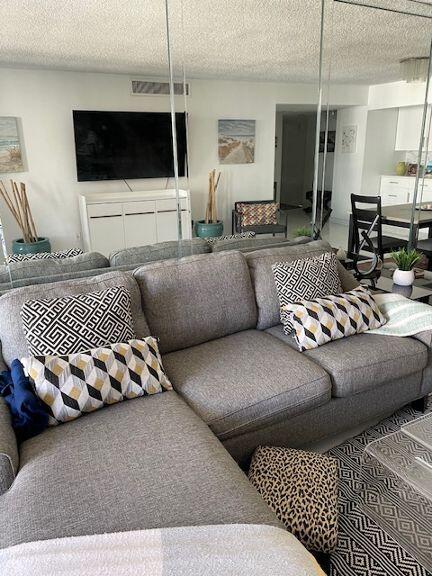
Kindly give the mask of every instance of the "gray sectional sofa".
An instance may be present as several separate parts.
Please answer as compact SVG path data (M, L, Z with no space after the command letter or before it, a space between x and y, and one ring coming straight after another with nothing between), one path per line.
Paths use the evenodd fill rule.
M158 337L164 365L175 390L160 395L123 402L46 431L18 446L4 404L0 403L0 548L37 539L159 527L241 523L279 525L278 521L251 486L235 460L244 468L256 446L264 444L300 447L368 422L371 418L383 416L431 392L431 334L422 334L420 338L398 338L363 334L330 343L315 350L299 354L279 324L277 297L270 269L272 262L319 255L331 248L325 242L317 241L299 245L283 246L245 253L233 250L150 263L132 272L110 271L99 276L15 289L0 297L0 335L5 363L26 353L26 345L19 317L20 306L26 299L83 293L123 283L131 291L137 336L152 335ZM343 289L350 289L356 284L351 275L339 267Z

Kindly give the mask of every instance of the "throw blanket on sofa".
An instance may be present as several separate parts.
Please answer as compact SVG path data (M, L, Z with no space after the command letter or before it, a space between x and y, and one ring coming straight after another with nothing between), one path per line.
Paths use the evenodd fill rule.
M416 335L424 331L432 330L432 306L426 304L411 300L399 294L374 294L373 297L388 322L379 328L368 331L366 334L377 334L403 337Z
M1 576L223 576L325 576L315 560L293 535L279 528L257 525L222 525L209 526L169 528L64 538L22 544L0 551Z

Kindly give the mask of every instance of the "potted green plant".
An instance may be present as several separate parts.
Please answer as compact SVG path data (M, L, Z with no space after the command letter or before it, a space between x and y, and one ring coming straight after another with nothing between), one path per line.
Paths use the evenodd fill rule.
M410 286L414 283L415 275L413 269L415 265L421 258L422 254L415 249L409 250L406 248L402 248L402 249L392 252L392 258L396 264L397 268L394 273L393 278L393 283L403 286Z
M223 222L217 219L216 194L220 178L220 171L216 178L216 171L212 170L209 174L209 190L208 197L205 220L200 220L196 222L195 227L196 235L202 238L217 237L223 235Z
M51 252L50 239L38 236L28 199L25 184L21 182L19 188L17 182L11 180L11 194L7 189L3 181L0 181L0 194L18 225L21 230L22 237L14 240L12 244L12 250L14 254L24 254L44 252Z
M310 237L312 236L312 232L311 227L304 226L297 228L294 232L294 237Z

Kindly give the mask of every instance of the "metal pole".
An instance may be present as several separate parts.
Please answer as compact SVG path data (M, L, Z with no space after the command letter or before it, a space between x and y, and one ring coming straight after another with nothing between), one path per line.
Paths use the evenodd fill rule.
M180 206L179 187L178 164L177 137L175 107L175 99L173 73L172 58L170 36L169 13L169 0L165 0L166 29L167 35L167 50L169 74L170 98L171 119L172 131L173 156L174 170L174 175L176 194L177 216L178 240L182 240L181 204Z
M414 235L415 218L416 214L416 208L420 175L420 170L422 159L424 139L424 135L427 119L429 90L431 70L432 48L432 38L431 40L429 54L428 73L426 82L424 106L423 110L421 130L419 147L418 156L417 171L415 179L415 183L412 208L409 235L409 243L408 248L411 249L415 248L417 244L417 230Z
M316 127L315 155L314 160L313 200L312 207L312 219L311 223L312 227L312 234L313 238L319 237L319 231L316 224L317 216L317 200L318 192L319 170L319 154L320 134L320 130L322 106L322 78L323 56L324 47L323 43L324 33L324 20L325 0L321 0L321 19L320 42L319 73L318 100L317 108Z

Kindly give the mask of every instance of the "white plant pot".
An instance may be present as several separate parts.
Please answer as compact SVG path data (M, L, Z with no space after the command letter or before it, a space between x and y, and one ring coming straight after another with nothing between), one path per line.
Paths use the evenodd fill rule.
M412 270L406 271L398 269L396 269L393 276L393 283L402 286L411 286L413 283L415 278L414 271Z

